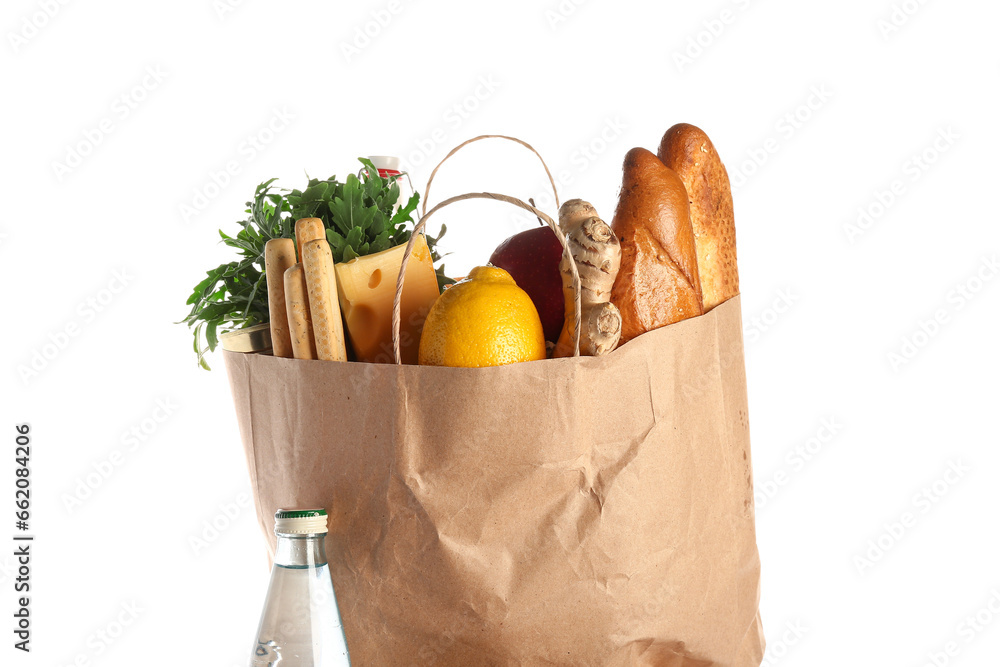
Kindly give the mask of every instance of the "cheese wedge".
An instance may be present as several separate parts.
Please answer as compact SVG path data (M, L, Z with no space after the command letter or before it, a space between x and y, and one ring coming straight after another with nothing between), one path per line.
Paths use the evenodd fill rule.
M357 258L336 265L337 288L351 346L358 360L373 363L395 363L392 339L392 311L397 279L405 247L401 245L375 254ZM439 293L433 262L424 237L420 235L415 242L407 269L401 303L400 347L403 364L416 364L421 333L424 321Z

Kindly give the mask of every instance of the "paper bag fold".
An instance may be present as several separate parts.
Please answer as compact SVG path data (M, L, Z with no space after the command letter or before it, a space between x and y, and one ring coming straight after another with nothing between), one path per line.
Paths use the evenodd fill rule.
M262 532L274 550L273 513L278 507L323 506L331 513L327 551L353 662L363 666L588 665L655 665L661 667L752 667L762 662L763 644L759 614L759 562L756 548L740 302L738 297L699 317L644 334L607 356L548 360L480 370L310 361L225 353Z

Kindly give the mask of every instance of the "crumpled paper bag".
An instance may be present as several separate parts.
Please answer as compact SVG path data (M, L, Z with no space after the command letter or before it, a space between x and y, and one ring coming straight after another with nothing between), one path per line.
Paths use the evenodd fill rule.
M296 360L225 352L225 356L261 527L273 553L273 513L280 507L326 507L331 517L326 551L354 666L556 666L752 667L761 663L764 645L759 614L759 561L756 543L740 303L738 296L704 315L642 335L607 356L546 360L485 369L466 369Z

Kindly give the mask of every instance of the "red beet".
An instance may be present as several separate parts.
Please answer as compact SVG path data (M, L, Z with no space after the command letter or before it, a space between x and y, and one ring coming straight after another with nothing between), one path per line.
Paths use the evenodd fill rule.
M540 316L546 340L556 343L563 327L565 312L565 305L559 265L563 250L554 233L547 227L539 227L516 234L501 243L492 254L490 263L507 271L515 281L531 298Z

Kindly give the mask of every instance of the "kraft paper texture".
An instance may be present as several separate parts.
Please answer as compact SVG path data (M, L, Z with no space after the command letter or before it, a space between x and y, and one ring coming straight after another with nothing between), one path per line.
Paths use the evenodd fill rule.
M296 360L225 352L225 357L262 530L273 553L273 513L281 507L326 507L331 517L326 549L354 666L553 666L758 667L764 646L759 611L759 558L756 544L740 302L738 296L705 315L642 335L607 356L536 361L495 368L467 369Z

